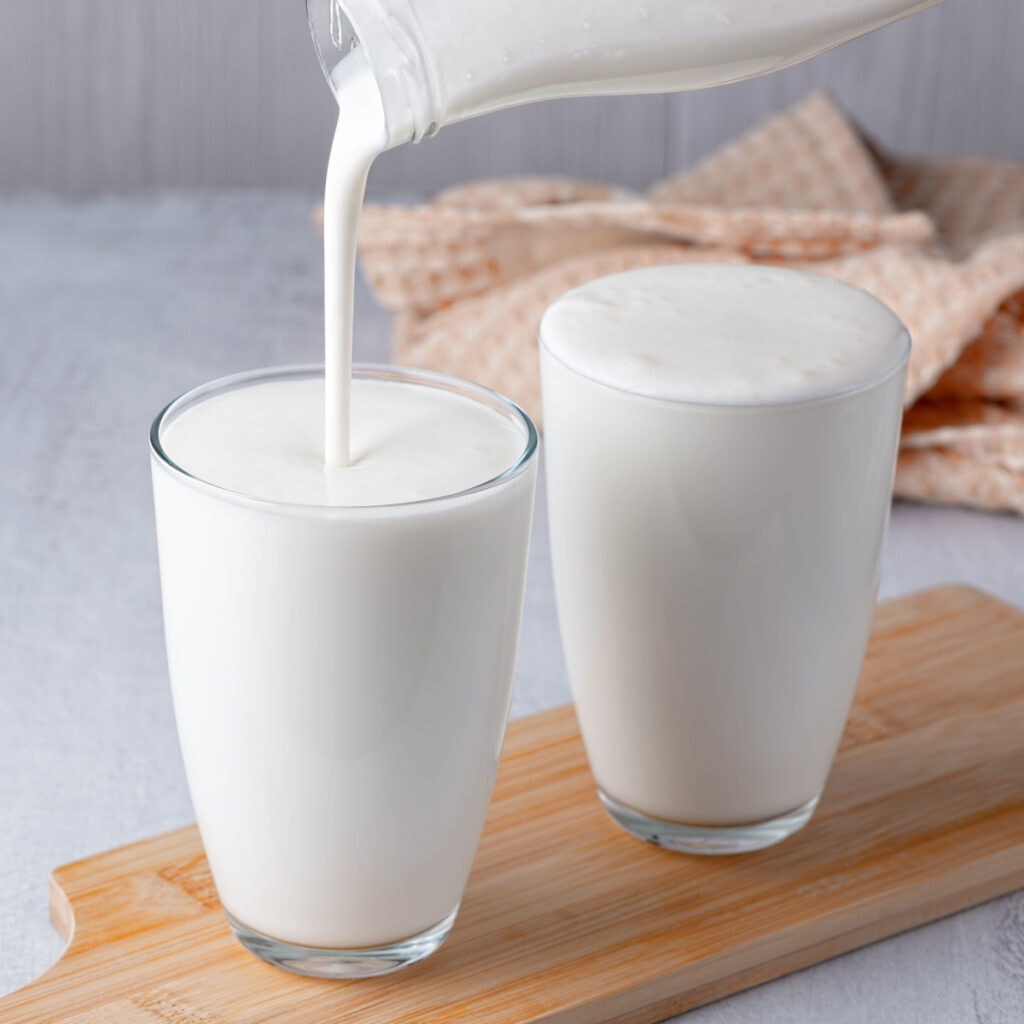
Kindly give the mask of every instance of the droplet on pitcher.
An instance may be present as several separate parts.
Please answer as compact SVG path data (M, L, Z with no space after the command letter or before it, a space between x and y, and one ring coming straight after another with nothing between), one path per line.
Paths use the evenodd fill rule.
M648 19L650 16L650 9L646 6L640 5L637 10L637 14L640 19Z

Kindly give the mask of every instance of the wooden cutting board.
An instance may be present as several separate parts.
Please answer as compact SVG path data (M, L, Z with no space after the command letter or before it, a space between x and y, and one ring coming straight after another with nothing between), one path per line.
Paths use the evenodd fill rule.
M986 596L965 588L944 588L881 606L852 717L820 809L806 830L771 850L733 858L694 858L645 846L617 829L600 808L589 776L573 712L563 707L510 725L491 812L459 918L447 944L433 957L395 976L348 982L307 980L264 965L235 944L224 921L195 829L186 828L59 868L52 877L52 917L70 943L62 959L44 977L0 1002L4 1023L59 1021L71 1024L238 1024L268 1020L284 1024L472 1022L476 1024L572 1024L655 1021L1024 886L1024 615Z

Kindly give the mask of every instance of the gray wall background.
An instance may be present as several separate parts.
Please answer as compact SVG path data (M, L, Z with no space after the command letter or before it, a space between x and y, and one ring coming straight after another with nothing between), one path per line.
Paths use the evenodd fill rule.
M159 186L210 187L242 186L320 188L336 111L307 35L303 0L0 0L0 189L107 191ZM949 155L976 154L1024 161L1024 0L947 0L941 6L774 76L702 93L555 102L509 111L443 129L436 139L390 152L380 159L371 176L370 192L429 191L471 177L531 173L573 174L639 187L691 162L746 127L800 99L812 87L826 86L879 141L899 151Z

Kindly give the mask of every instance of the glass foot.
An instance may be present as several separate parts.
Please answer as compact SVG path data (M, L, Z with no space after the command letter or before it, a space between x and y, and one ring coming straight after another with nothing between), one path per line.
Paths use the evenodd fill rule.
M381 947L349 949L327 949L308 947L283 942L260 933L227 914L228 921L236 938L247 950L266 962L300 975L331 979L355 979L387 974L411 965L435 952L447 938L457 915L457 908L436 925L408 939Z
M621 804L598 788L599 796L607 812L618 825L634 837L671 851L707 855L725 855L752 852L778 843L801 829L810 820L819 800L817 796L792 811L762 822L733 826L694 826L654 819Z

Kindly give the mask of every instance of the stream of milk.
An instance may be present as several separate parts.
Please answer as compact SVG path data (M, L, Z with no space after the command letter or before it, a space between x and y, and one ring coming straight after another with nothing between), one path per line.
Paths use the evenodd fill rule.
M350 396L352 357L352 343L357 234L368 172L375 157L386 148L385 118L377 85L366 60L348 59L337 66L334 83L339 97L339 116L328 163L324 205L325 342L324 460L328 467L347 467L350 462Z

